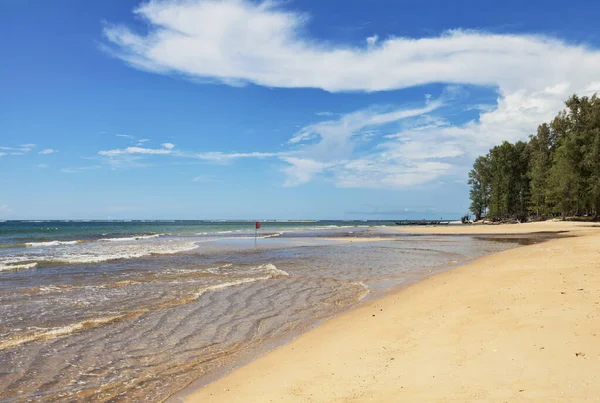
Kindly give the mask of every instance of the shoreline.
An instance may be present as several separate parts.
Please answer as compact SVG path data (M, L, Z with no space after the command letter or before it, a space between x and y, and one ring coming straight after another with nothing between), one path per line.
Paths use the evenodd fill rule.
M465 294L460 284L463 277L472 277L470 271L495 263L492 267L516 266L514 259L531 249L544 251L544 245L562 245L593 238L600 246L600 231L582 223L554 222L486 226L486 231L481 231L482 226L410 228L393 228L398 231L440 235L444 234L467 235L518 235L567 232L569 236L493 254L431 274L416 282L402 286L373 300L366 301L319 324L284 344L237 368L199 389L192 385L171 397L167 401L203 402L240 401L360 401L372 399L376 401L396 401L392 398L400 393L407 399L437 399L418 392L406 383L398 389L389 374L397 374L399 379L410 374L415 365L419 366L420 360L405 362L402 352L398 352L399 343L404 345L402 337L389 341L389 347L382 350L375 348L386 336L399 330L388 323L371 325L365 331L364 326L365 321L376 321L378 317L398 320L400 316L407 316L421 325L437 316L445 317L439 311L429 312L429 318L423 318L420 305L412 313L408 303L417 294L432 294L451 283L461 299L471 296L477 289ZM427 355L429 348L425 340L420 343L410 337L414 348L403 352L408 356L410 351ZM388 384L376 376L368 381L365 373L388 373ZM381 357L387 352L396 356L382 362ZM428 391L439 381L421 385ZM440 364L436 359L429 362L439 370ZM362 335L361 341L354 340L348 335ZM478 336L464 330L462 336ZM449 308L443 304L438 307L443 312ZM392 370L388 361L392 361L396 369ZM343 391L355 389L350 395ZM444 351L445 355L451 355L452 351ZM323 384L327 384L327 391L323 391ZM409 325L398 325L403 330ZM595 367L600 374L600 364ZM471 375L481 372L481 367ZM593 390L600 393L600 386ZM521 395L513 395L511 401ZM465 399L473 400L463 393ZM419 301L430 307L426 301ZM192 393L182 393L191 389Z
M257 348L247 355L236 359L211 373L195 380L184 388L174 393L165 400L166 403L179 403L188 401L188 397L198 391L227 376L233 372L276 350L285 346L327 322L372 302L423 281L429 277L435 276L441 273L475 261L482 257L474 257L458 263L452 263L431 267L415 273L415 278L408 279L400 285L379 293L375 294L375 290L370 290L358 300L356 304L342 309L331 316L319 319L305 328L286 334L278 336L267 343ZM520 246L527 244L520 241L527 240L534 243L545 242L555 236L561 236L557 233L526 233L524 234L516 234L511 239L510 234L500 234L496 237L488 234L476 235L466 235L475 238L481 238L485 237L497 242L505 239L509 241L517 240ZM352 242L357 244L396 241L397 239L386 237L366 237L347 236L343 237L330 237L316 238L320 241L324 241L347 244ZM414 234L420 236L426 236L429 234Z

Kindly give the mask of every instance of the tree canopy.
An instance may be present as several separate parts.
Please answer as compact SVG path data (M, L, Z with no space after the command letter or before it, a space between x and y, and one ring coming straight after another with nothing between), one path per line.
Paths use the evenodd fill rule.
M573 95L566 102L566 109L562 111L549 123L544 123L539 126L535 135L530 136L529 141L513 143L505 142L492 148L486 155L478 157L469 173L470 195L471 202L470 209L477 219L484 217L495 219L515 218L522 220L532 216L538 217L559 216L590 216L597 218L600 213L600 100L596 94L590 97Z

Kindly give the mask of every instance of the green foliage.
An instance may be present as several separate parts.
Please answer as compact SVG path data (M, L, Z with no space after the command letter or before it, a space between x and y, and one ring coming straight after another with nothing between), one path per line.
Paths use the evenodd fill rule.
M553 147L550 129L549 125L545 123L538 127L537 136L531 136L528 146L530 158L529 165L530 192L531 212L538 216L544 215L548 213L548 179L553 157Z
M487 155L478 157L469 175L471 205L470 209L478 220L484 216L494 219L511 218L526 219L528 215L543 217L558 215L592 215L596 218L600 212L600 100L595 94L591 97L579 97L574 95L565 102L566 110L562 111L549 123L544 123L539 126L536 134L531 136L528 142L504 143L491 149Z
M480 220L482 216L486 214L489 203L491 190L491 170L490 161L488 156L477 157L472 170L469 173L469 179L468 183L471 185L470 196L471 202L470 209L476 217L476 220Z

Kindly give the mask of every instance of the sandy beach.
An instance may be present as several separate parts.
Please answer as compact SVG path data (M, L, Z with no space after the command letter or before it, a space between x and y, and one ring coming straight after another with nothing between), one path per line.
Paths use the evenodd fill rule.
M549 222L530 224L425 228L397 228L411 232L478 234L497 234L568 231L571 236L501 252L427 278L339 316L188 396L186 402L418 402L425 401L448 402L569 402L600 401L600 229L581 224Z

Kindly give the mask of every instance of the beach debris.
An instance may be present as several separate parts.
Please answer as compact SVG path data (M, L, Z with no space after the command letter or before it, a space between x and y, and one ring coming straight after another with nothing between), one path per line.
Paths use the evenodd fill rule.
M581 352L576 352L575 355L577 357L583 357L581 358L585 357L585 353Z

